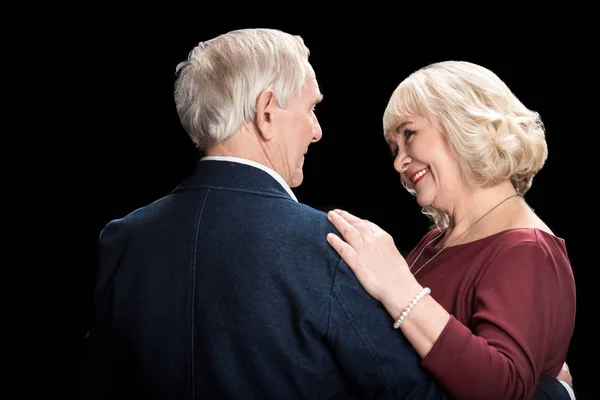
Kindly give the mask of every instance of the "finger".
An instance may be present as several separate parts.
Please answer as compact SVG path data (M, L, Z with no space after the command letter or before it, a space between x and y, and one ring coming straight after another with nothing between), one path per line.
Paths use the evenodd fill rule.
M357 217L346 211L337 209L333 211L338 213L342 218L356 228L363 236L367 233L378 233L382 230L379 226L368 220L362 219Z
M339 212L334 211L330 211L327 213L327 217L332 224L341 232L346 229L346 228L351 227L350 223L343 218Z
M352 224L357 224L363 222L363 220L346 211L338 209L333 210L333 211L339 214L343 219Z
M337 229L341 233L344 240L350 245L356 249L359 249L362 244L362 237L360 233L354 226L349 223L336 212L330 211L327 215L330 221Z
M347 243L343 241L340 237L332 233L327 233L327 241L347 264L353 269L357 266L357 253L355 249Z

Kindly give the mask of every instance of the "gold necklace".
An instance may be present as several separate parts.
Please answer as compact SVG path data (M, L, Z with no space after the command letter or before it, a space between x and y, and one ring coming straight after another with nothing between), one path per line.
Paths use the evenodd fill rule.
M418 272L443 251L450 246L467 233L479 222L486 216L506 201L513 197L520 196L519 194L515 194L506 198L500 202L480 217L464 232L445 246L435 254L428 260L418 269L412 274L415 276ZM421 250L409 268L410 272L412 269L422 254L426 247L443 235L443 232L442 232L434 238L425 245Z

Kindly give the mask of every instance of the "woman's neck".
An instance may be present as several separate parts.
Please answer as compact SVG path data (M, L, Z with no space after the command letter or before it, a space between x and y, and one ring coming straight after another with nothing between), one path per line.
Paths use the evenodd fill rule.
M450 224L444 236L438 245L443 246L464 243L479 237L475 233L484 231L486 226L497 225L499 221L506 221L508 215L515 211L511 204L514 200L519 197L510 182L506 182L490 188L478 188L463 196L449 212L450 218Z

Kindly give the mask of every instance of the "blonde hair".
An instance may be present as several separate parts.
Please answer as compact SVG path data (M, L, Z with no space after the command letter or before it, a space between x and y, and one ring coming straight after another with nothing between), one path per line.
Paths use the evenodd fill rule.
M252 123L255 117L257 96L264 90L269 88L273 89L275 97L282 107L286 107L290 99L300 93L307 72L309 51L301 37L273 29L241 29L226 33L207 41L199 43L189 54L188 59L178 64L176 68L175 97L176 108L182 125L196 146L203 150L209 148L233 135L243 124Z
M470 62L456 61L446 61L431 64L412 73L394 91L385 110L383 118L384 136L388 141L398 125L398 121L417 115L435 122L444 134L451 148L457 156L462 171L466 179L474 185L483 187L492 186L509 178L518 194L524 195L531 186L533 178L543 166L548 155L544 126L538 113L525 107L502 80L490 70ZM438 227L448 227L449 217L444 211L425 206L422 211L431 217Z

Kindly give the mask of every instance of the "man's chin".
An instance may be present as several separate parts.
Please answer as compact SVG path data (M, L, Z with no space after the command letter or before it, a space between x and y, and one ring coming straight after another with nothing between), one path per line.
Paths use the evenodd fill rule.
M300 186L303 181L303 174L301 171L295 175L292 179L290 185L291 188L294 188Z

